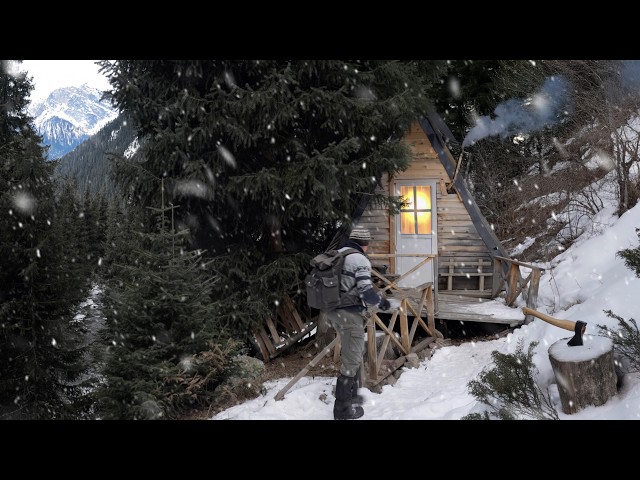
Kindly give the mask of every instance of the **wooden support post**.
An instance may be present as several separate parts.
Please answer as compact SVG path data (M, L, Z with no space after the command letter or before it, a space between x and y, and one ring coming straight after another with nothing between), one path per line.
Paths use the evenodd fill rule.
M409 339L408 330L407 305L409 301L407 297L401 301L402 308L400 310L400 323L401 339L403 347L405 354L408 354L410 352L411 344Z
M532 272L532 278L526 303L526 306L530 308L535 310L537 307L537 303L539 284L540 279L541 275L541 270L535 269ZM530 315L525 315L525 324L529 324L534 318Z
M436 334L441 333L436 331L435 324L435 314L434 295L433 286L429 286L427 289L426 301L427 311L427 319L428 327L430 331ZM440 337L443 338L443 334L440 334Z
M503 264L501 259L494 258L493 278L492 291L491 297L494 298L501 292L504 286L504 279Z
M518 265L512 263L509 268L507 283L508 287L507 292L507 296L504 302L510 307L521 291L518 288L518 282L520 279L520 271Z
M377 378L377 373L379 368L376 350L376 329L375 324L378 322L382 323L381 321L374 312L367 320L367 348L369 363L369 379Z

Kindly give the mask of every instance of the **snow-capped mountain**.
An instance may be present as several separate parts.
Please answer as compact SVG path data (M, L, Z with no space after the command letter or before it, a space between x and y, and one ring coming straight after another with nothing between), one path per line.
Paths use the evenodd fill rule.
M54 160L69 152L118 116L118 112L106 102L100 102L101 91L87 85L83 85L79 87L66 87L52 91L44 101L32 103L29 109L30 115L34 117L34 124L39 134L43 136L43 145L50 145L48 158Z

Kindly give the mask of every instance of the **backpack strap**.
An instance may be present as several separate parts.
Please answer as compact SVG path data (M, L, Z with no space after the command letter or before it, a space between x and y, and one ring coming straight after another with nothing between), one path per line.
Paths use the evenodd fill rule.
M361 304L361 300L358 294L355 293L354 290L357 286L357 282L353 288L341 294L341 307L357 305ZM349 248L339 253L343 258L343 263L339 273L341 279L342 271L344 267L344 261L346 260L346 256L351 254L358 253L364 255L360 250L353 248Z
M358 253L362 254L364 253L354 248L350 248L352 247L348 248L344 251L343 252L339 252L341 256L345 257L346 256L353 253Z

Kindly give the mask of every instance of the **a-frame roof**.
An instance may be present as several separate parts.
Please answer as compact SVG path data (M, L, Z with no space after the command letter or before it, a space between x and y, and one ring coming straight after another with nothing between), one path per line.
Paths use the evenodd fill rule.
M437 113L432 112L418 122L427 136L447 173L453 180L453 185L460 197L474 224L478 233L488 247L491 254L505 257L509 256L498 238L482 213L462 176L455 174L456 162L447 146L451 143L459 143L441 118Z

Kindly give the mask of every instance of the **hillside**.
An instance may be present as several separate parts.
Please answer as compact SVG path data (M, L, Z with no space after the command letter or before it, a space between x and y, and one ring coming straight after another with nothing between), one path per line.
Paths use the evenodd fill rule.
M114 154L128 158L132 158L137 149L137 142L135 133L126 120L122 116L118 116L79 146L59 159L55 171L55 176L61 178L71 178L77 181L79 192L88 192L94 195L102 193L112 200L120 200L110 177L111 167L108 158L109 154Z
M561 409L558 385L549 359L548 348L557 342L566 342L573 334L536 318L530 324L515 328L500 338L477 338L438 347L415 368L403 367L395 384L384 386L380 393L362 389L360 393L365 397L363 420L458 420L468 414L483 412L488 407L472 396L468 387L469 382L477 379L481 372L494 366L494 351L506 355L515 353L521 341L525 349L532 344L535 379L542 392L547 395L560 420L636 420L640 418L640 378L637 371L629 370L624 358L619 359L622 376L616 395L603 405L587 407L574 414L564 414ZM606 206L572 245L545 264L546 270L541 279L537 310L561 319L586 322L585 347L600 334L599 324L616 331L619 327L617 321L604 312L609 309L625 319L638 318L637 298L640 294L640 280L616 254L620 249L639 246L636 228L640 223L640 203L619 218ZM188 418L223 420L332 420L335 378L329 354L316 368L290 388L282 400L275 400L276 394L284 388L295 374L285 366L286 359L281 359L265 371L263 390L253 398L238 398L234 405L221 411L193 412ZM296 368L308 364L302 347L291 359ZM532 419L523 414L520 419Z

